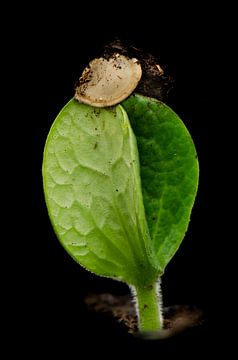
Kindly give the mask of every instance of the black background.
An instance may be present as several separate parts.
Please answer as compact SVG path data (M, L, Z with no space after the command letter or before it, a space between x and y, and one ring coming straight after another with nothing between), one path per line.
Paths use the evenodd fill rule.
M128 10L126 3L110 5L91 5L78 7L68 4L61 8L57 4L57 9L35 8L15 23L14 33L8 44L11 51L13 93L11 107L17 109L17 169L15 176L18 180L17 192L20 196L18 216L20 220L15 229L17 234L14 241L16 260L10 287L12 292L11 300L14 308L14 318L9 327L9 338L20 340L16 348L30 354L60 354L64 350L68 351L67 359L77 355L113 357L117 355L129 356L146 355L166 356L179 355L190 358L220 352L224 347L226 337L226 319L222 313L224 305L224 274L223 249L224 215L220 211L223 195L217 196L217 188L222 188L224 177L223 170L225 166L220 140L222 133L222 104L221 83L223 76L223 58L227 51L227 38L224 33L225 13L216 9L208 10L200 4L192 7L164 9L160 4L156 6L147 4L141 9L139 4L135 4L133 10ZM43 195L41 169L44 143L51 125L60 110L73 95L74 84L90 58L99 52L102 46L117 37L157 56L175 80L175 86L166 102L180 115L194 139L200 162L200 185L188 232L179 250L167 268L162 280L164 305L183 304L196 305L204 311L205 322L203 326L188 331L174 338L163 341L142 341L128 334L113 319L88 311L82 299L89 293L110 292L116 294L124 294L128 292L127 286L109 279L100 278L84 270L67 255L57 240L49 221ZM8 271L14 268L10 263Z

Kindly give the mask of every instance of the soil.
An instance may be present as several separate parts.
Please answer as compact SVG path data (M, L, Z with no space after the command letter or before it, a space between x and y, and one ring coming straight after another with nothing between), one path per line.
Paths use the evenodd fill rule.
M129 295L117 296L107 293L105 294L93 294L89 295L85 298L85 302L90 309L97 312L103 312L107 316L112 316L126 328L128 332L138 337L146 339L164 339L177 334L189 328L201 325L204 321L202 311L195 306L183 305L176 305L163 308L164 323L164 327L161 331L141 333L138 330L137 318L135 308L132 299Z
M116 52L121 54L130 58L136 58L140 62L142 69L142 77L135 91L137 93L163 101L167 98L168 94L173 87L174 81L171 76L167 73L167 69L154 55L145 52L135 47L125 43L123 43L119 40L116 40L105 46L103 53L104 58L109 58L112 54Z

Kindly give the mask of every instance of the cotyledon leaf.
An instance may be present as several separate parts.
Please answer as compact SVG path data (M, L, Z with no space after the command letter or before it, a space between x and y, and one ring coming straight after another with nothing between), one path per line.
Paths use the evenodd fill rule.
M163 103L159 101L135 94L126 99L122 104L128 115L129 119L137 140L140 163L142 190L147 221L154 249L161 268L164 269L177 250L184 236L187 229L198 186L198 176L199 172L197 156L193 141L187 129L176 113Z
M118 278L133 285L147 283L155 280L159 273L159 267L153 261L153 255L151 251L151 242L146 221L142 196L139 169L139 164L136 141L125 110L120 105L109 108L96 108L70 100L57 117L52 126L45 145L43 165L43 179L45 196L49 214L55 231L60 241L69 254L78 262L89 270L101 275Z

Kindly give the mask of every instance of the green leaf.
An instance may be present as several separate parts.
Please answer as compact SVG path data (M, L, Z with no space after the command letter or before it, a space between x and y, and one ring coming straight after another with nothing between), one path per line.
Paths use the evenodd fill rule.
M142 190L147 221L153 245L160 266L163 270L177 250L180 244L183 239L188 226L191 212L194 202L197 190L199 169L196 151L191 136L183 123L180 119L167 105L154 99L148 98L138 95L134 95L125 100L122 104L127 113L137 140L140 163Z
M78 262L89 270L101 275L118 278L132 285L143 284L154 282L159 272L159 268L153 262L153 257L142 197L136 140L133 133L126 113L120 105L111 108L99 109L71 100L63 109L57 117L49 133L45 147L43 166L43 176L45 196L50 218L56 233L60 241L69 254Z

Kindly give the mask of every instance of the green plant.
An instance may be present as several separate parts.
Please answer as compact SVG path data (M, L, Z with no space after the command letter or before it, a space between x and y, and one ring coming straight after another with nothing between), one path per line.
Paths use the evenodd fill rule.
M138 309L139 327L140 331L149 331L161 329L163 324L159 290L159 280L166 266L177 250L186 232L198 185L198 162L195 148L192 139L182 121L168 106L160 101L135 94L129 97L119 105L106 108L97 108L70 100L57 117L49 133L44 151L43 170L44 191L50 218L59 240L68 253L79 263L87 269L97 274L121 280L133 288Z

